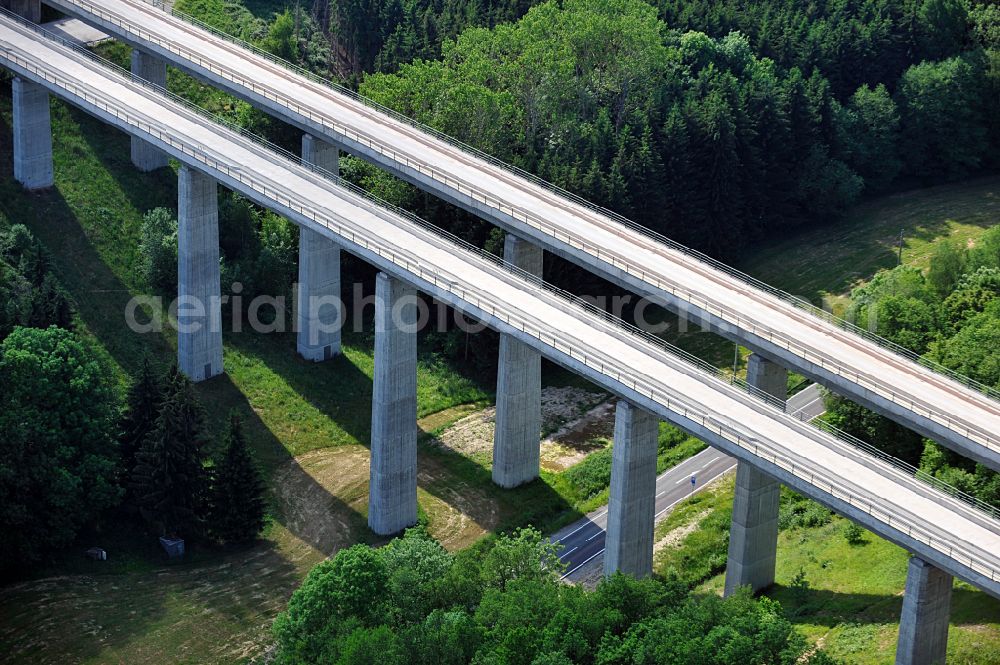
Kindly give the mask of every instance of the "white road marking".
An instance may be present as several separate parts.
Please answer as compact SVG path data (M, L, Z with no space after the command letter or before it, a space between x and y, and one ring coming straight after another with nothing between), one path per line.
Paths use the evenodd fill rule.
M605 509L603 512L596 514L591 517L586 518L585 523L558 539L561 541L565 540L582 529L583 529L591 525L596 525L595 520L603 516L608 512Z
M823 396L821 395L800 408L794 411L791 415L796 416L801 413L814 404L823 400Z
M654 516L654 520L664 513L666 511L678 503L688 498L707 485L702 485L702 486L673 502L659 511ZM733 464L725 469L716 476L710 479L709 482L722 475L732 469L737 465Z
M563 575L562 575L560 579L565 579L574 573L588 563L593 559L604 552L604 547L602 549L572 569ZM668 510L682 501L688 498L696 492L692 492L687 495L678 499L662 509L654 515L654 520ZM722 471L719 475L723 474L734 468L737 465L733 464ZM573 551L578 548L575 548L569 551Z
M564 574L560 579L564 579L574 573L593 559L604 552L604 548L603 548L571 570Z

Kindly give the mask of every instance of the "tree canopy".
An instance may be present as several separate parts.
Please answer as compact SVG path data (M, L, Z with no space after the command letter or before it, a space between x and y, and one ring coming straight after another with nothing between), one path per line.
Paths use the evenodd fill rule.
M143 517L161 536L191 537L202 534L209 489L209 479L205 464L210 436L207 428L205 411L195 394L190 381L173 366L166 380L155 426L142 443L131 478L133 494Z
M501 663L516 665L642 663L751 664L831 663L822 652L805 656L806 644L773 600L754 600L747 592L726 600L715 597L689 596L687 586L675 578L638 580L619 574L602 581L594 591L558 582L552 546L528 528L452 555L420 529L412 529L380 550L356 544L315 567L274 624L278 663L360 663L438 665Z
M0 478L0 525L4 534L0 542L0 568L5 570L35 562L51 551L70 544L83 527L121 499L117 478L118 453L115 438L119 401L106 367L72 332L52 326L46 329L15 328L0 346Z
M260 532L264 525L265 507L263 482L252 456L243 432L242 421L235 412L230 414L225 451L221 459L213 470L211 481L210 516L210 531L219 540L226 543L246 543L252 541Z
M948 241L940 242L932 254L927 272L905 265L880 272L866 284L854 290L848 314L860 325L932 361L994 389L1000 389L1000 251L1000 226L994 226L981 236L971 248L961 248ZM937 476L967 492L1000 507L1000 475L943 448L887 418L831 393L827 401L827 419L837 427Z
M666 4L660 13L641 0L570 0L536 4L517 22L467 30L443 44L441 58L401 64L396 73L367 75L360 85L361 93L680 241L725 258L768 231L833 219L864 191L889 188L899 177L955 177L977 169L988 152L988 65L982 50L966 51L964 8L949 0L926 0L901 13L885 1L855 13L846 3L820 2L818 24L786 2L733 3L731 15L764 12L775 22L760 21L767 31L826 30L856 47L865 67L851 65L851 56L833 45L828 55L836 63L776 57L754 31L723 31L727 3L709 13L698 3L682 12ZM365 184L451 227L472 242L485 243L484 227L456 219L411 189L400 197L400 188L369 168ZM858 72L871 70L873 55L856 29L876 27L882 15L891 25L873 48L892 53L896 60L887 71L858 81ZM922 58L901 47L903 33ZM843 71L843 81L831 77L830 71ZM810 40L792 39L803 50Z

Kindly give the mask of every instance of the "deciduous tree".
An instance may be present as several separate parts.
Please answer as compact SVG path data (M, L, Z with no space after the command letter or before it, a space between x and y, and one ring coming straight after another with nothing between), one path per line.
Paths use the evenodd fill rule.
M0 345L0 474L0 569L34 562L50 551L70 544L82 527L119 501L121 493L116 481L117 449L114 435L120 402L107 368L72 332L55 327L44 329L16 328Z

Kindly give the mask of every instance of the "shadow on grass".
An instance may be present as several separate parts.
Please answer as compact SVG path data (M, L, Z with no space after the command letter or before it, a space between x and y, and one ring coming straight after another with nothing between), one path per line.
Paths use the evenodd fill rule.
M124 373L131 375L138 370L145 355L156 365L164 369L175 361L175 344L163 334L138 334L126 326L124 312L131 293L107 266L75 219L74 214L56 188L42 193L33 194L24 192L8 177L0 185L11 221L25 223L53 254L60 279L73 296L80 317L87 329L111 356ZM247 434L260 460L267 469L285 468L291 457L280 442L262 421L245 396L226 374L198 385L196 389L209 411L210 421L218 439L226 422L225 413L236 410L244 420ZM326 497L338 510L353 515L352 522L365 520L352 509L327 492ZM32 209L45 211L43 215L26 214Z
M131 161L131 136L74 107L64 106L62 111L77 125L80 137L89 145L91 154L97 157L100 163L108 173L112 174L120 189L134 208L144 212L160 205L176 211L176 189L177 177L173 168L163 167L147 173L137 169ZM165 199L170 203L164 203L164 195L173 192L172 198Z
M165 566L154 541L136 536L137 545L122 532L109 534L111 555L122 561L78 577L76 563L58 572L64 577L27 581L4 588L3 614L8 617L0 642L8 652L68 661L97 655L163 630L162 621L171 621L171 639L186 640L189 632L200 635L199 644L231 649L233 636L270 621L301 579L301 569L272 543L262 541L244 551L205 551L178 565ZM159 205L171 205L176 196L176 180L169 170L143 175L131 171L127 138L60 104L54 105L56 187L43 192L27 192L13 179L9 92L0 93L0 211L11 224L24 223L51 252L58 277L74 299L83 334L101 345L124 375L135 375L145 355L162 368L174 362L175 342L165 334L136 334L126 326L124 312L132 293L113 267L104 261L96 243L118 233L107 242L136 243L135 237L115 217L114 203L99 195L106 181L127 194L128 203L141 211ZM365 517L317 484L299 465L286 463L292 458L227 375L197 386L217 434L225 424L224 414L234 409L243 417L248 437L259 457L272 468L283 467L290 477L343 516L351 536L364 527ZM322 552L323 542L309 542L310 532L297 533L291 523L288 530ZM71 205L64 194L69 191L88 205ZM114 173L108 173L93 163L93 154ZM202 611L210 613L204 622L193 616ZM108 157L109 153L125 154L122 159ZM98 133L102 138L80 139ZM275 520L285 523L279 510ZM94 635L95 620L101 627Z
M92 574L68 574L13 585L4 589L0 609L5 618L0 644L6 655L20 662L81 662L93 659L111 662L179 661L184 651L197 660L225 662L236 658L219 658L223 653L244 645L234 644L236 635L244 639L248 626L263 627L280 611L301 578L297 569L272 543L260 543L248 549L205 558L200 561L114 575L104 573L95 561ZM116 550L110 556L122 556Z
M579 517L566 500L541 479L512 490L505 490L493 484L490 470L467 457L434 444L434 433L422 430L418 434L418 487L465 515L486 531L532 524L541 527L554 521ZM314 363L303 360L295 352L294 335L267 336L281 341L263 340L261 335L233 335L227 340L244 353L255 357L277 375L298 395L336 424L355 440L370 448L372 379L342 355L328 362ZM363 333L347 333L343 342L371 354L372 337ZM479 494L479 499L472 497L472 493Z
M847 623L864 624L868 623L881 624L899 622L903 599L902 594L882 594L846 593L820 589L811 589L804 594L785 585L775 584L766 592L767 596L780 602L789 620L797 624L821 625L830 628ZM961 586L954 589L952 595L951 624L956 625L978 625L996 621L1000 613L1000 601L989 596L984 592Z
M58 188L34 195L24 192L7 172L0 188L11 222L25 222L56 256L60 276L76 300L82 321L126 375L135 373L147 353L161 367L173 362L174 340L166 335L138 335L125 328L123 313L131 295L128 285L117 279L124 266L107 266L94 244L95 237L115 232L114 204L95 196L95 203L75 212ZM129 159L129 137L76 110L57 103L53 110L53 121L59 142L54 151L58 180L73 179L74 195L86 198L91 182L104 178L127 199L127 205L141 212L157 206L175 206L176 179L169 169L145 175L134 170ZM359 442L370 442L371 380L343 357L330 363L312 364L296 358L293 335L280 336L277 344L258 335L227 335L227 344L260 359L312 405ZM542 481L510 492L492 486L488 470L463 456L422 446L426 460L475 488L481 488L498 505L511 525L540 520L549 515L565 513L570 506ZM291 457L229 378L221 378L198 386L214 415L235 408L248 422L248 435L268 469L285 468ZM439 473L422 474L422 489L454 506L453 484ZM464 503L463 511L479 505L468 517L485 526L491 522L493 510L479 502ZM134 231L122 229L122 245L139 243ZM11 149L7 131L0 146L9 157ZM364 522L361 515L341 504L352 515L351 522ZM100 166L86 163L96 157ZM213 417L218 428L223 418Z
M359 442L370 441L372 381L361 369L341 353L327 362L317 363L305 360L297 354L295 333L258 334L251 332L226 334L225 344L264 365L321 414L328 418L353 439ZM361 340L345 336L345 345L356 346Z
M861 279L867 279L881 269L893 268L898 264L897 244L900 230L904 237L904 263L915 245L927 251L926 244L951 234L950 219L985 229L995 223L1000 187L995 175L970 180L878 196L854 207L841 219L819 226L803 226L759 243L744 252L745 260L737 266L768 283L819 304L823 295L845 293Z

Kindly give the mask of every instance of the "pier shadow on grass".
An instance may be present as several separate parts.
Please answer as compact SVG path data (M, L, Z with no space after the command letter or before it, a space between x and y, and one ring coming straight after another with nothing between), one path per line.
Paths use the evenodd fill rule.
M312 550L292 561L286 548L264 540L245 550L204 552L183 563L168 566L144 544L126 552L128 538L109 538L124 548L110 553L124 562L80 575L78 565L69 566L57 576L20 582L4 588L1 613L9 618L0 636L0 647L8 654L54 662L110 657L125 662L161 662L163 654L183 652L212 653L221 660L237 658L225 650L266 638L267 626L299 582L308 566L329 553L327 540L310 542L311 531L296 532L297 524L279 509L274 511L275 529L284 528ZM128 216L117 207L144 209L169 204L176 198L176 179L167 170L116 183L117 174L94 162L94 149L124 150L124 161L110 164L113 171L123 164L129 169L127 138L106 144L86 142L66 119L73 113L60 104L54 105L56 187L40 192L26 192L13 180L9 92L0 95L0 215L7 224L24 223L45 245L53 257L56 274L75 302L82 334L114 361L120 377L134 376L147 356L161 369L174 361L175 341L166 334L137 334L127 328L123 312L133 290L119 276L130 277L128 252L114 254L109 265L98 245L137 243L137 230L121 222ZM222 375L197 387L219 435L227 412L234 409L243 417L249 442L271 473L279 467L284 476L341 517L344 544L367 538L363 515L316 483L298 466L230 378ZM104 126L81 123L83 133L100 131Z

